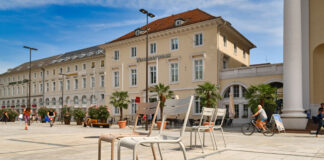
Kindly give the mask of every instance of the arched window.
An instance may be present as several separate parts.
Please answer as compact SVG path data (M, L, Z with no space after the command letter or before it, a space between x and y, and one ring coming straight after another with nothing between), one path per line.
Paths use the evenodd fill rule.
M249 113L248 104L247 106L248 101L244 98L244 94L246 93L246 88L243 86L239 84L234 84L225 89L223 93L223 98L222 102L225 108L227 108L227 112L226 115L228 118L228 110L230 102L230 93L232 93L233 97L234 105L235 117L233 118L247 118L249 117Z
M17 108L20 104L20 100L17 100L16 104Z
M56 105L56 98L52 98L52 105Z
M87 104L87 100L85 95L83 95L82 98L82 104Z
M7 101L7 107L10 107L10 101Z
M45 102L47 107L49 104L49 98L46 98Z
M59 104L62 105L62 101L63 103L62 98L63 97L60 97L59 100Z
M22 105L25 105L25 99L22 100Z
M36 105L37 104L37 100L35 99L33 99L33 103L31 104Z
M91 95L90 100L91 105L92 104L96 104L96 97L93 95Z
M75 96L74 99L74 104L79 104L78 96Z
M15 101L13 99L11 105L14 106L15 105Z

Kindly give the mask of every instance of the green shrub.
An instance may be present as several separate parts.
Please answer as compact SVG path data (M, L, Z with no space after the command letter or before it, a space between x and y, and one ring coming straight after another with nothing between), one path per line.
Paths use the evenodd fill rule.
M38 115L41 116L42 119L44 119L47 114L49 110L48 108L44 107L40 107L38 110Z
M8 110L8 114L10 122L11 121L15 121L16 117L18 117L19 113L17 111L13 110Z
M76 108L75 110L74 108L73 114L74 118L76 121L81 120L81 121L85 118L86 114L84 110L80 108Z
M107 106L99 106L101 107L97 108L98 115L98 119L105 119L105 120L110 116L110 112L109 114Z
M89 115L91 119L98 119L98 117L99 117L97 108L94 106L93 107L89 107L88 112Z
M64 106L62 109L62 114L64 117L64 119L71 119L73 112L72 108L67 106Z

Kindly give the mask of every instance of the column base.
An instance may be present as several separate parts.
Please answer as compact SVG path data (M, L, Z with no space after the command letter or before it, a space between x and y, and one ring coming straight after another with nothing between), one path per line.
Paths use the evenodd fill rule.
M290 129L305 130L308 122L307 115L301 111L297 111L287 110L282 112L284 113L282 114L281 115L282 121L285 128L286 129Z

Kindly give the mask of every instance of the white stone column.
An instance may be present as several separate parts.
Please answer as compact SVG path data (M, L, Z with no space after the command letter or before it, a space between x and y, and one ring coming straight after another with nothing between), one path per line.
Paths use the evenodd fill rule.
M307 122L306 115L304 114L303 101L303 95L302 72L302 38L301 15L301 0L285 0L284 3L284 72L283 76L284 82L283 92L284 90L283 114L281 115L285 128L290 129L305 129Z

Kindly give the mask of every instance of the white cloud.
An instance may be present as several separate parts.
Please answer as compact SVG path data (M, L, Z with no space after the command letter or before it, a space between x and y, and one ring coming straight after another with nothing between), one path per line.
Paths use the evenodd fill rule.
M119 27L132 25L139 24L144 24L145 20L143 19L140 19L136 20L127 20L119 22L106 23L102 23L94 24L85 25L85 27L89 27L90 28L96 31L105 29ZM79 26L80 27L84 27L84 26Z

